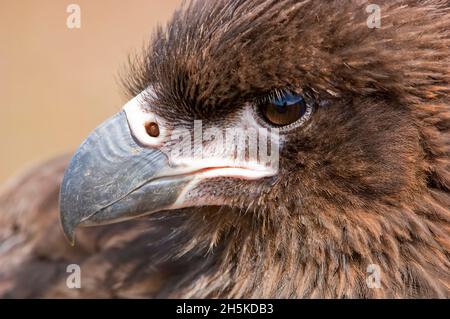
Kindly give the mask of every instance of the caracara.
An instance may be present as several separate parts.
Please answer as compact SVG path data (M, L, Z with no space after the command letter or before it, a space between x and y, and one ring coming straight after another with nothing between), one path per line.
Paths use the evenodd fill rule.
M122 110L94 131L71 158L60 158L38 167L6 184L0 196L0 295L4 297L46 297L69 298L88 297L241 298L450 298L450 2L446 0L379 0L373 12L365 1L229 0L199 0L184 4L165 28L158 28L142 58L132 60L129 75L124 81L131 98ZM227 150L226 132L251 132L260 133L256 143L244 142L245 155L237 160L241 149ZM74 264L81 266L81 288L67 286L67 266ZM261 150L278 156L276 161L261 161ZM373 27L370 15L380 8L379 26ZM379 285L368 284L377 269Z

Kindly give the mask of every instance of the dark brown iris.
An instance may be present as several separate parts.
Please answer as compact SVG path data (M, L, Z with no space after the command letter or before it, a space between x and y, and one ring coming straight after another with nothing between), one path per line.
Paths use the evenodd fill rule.
M306 111L306 106L305 102L301 96L289 94L272 100L267 102L260 105L260 110L265 119L271 124L275 126L286 126L294 123L303 117Z

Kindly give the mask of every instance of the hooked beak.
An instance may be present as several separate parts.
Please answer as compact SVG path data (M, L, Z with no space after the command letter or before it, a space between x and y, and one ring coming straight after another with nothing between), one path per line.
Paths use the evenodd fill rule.
M60 211L63 230L69 240L74 243L76 226L90 226L114 223L165 210L177 209L190 206L204 206L218 203L210 203L204 198L186 199L188 191L207 178L226 177L254 180L272 176L276 173L272 168L254 165L242 166L228 165L226 160L222 161L201 160L194 158L188 158L178 163L171 161L170 154L163 150L169 131L163 120L142 107L143 103L138 96L129 102L124 109L96 129L78 149L72 159L65 173L60 193ZM158 133L151 137L145 128L149 121L159 126Z

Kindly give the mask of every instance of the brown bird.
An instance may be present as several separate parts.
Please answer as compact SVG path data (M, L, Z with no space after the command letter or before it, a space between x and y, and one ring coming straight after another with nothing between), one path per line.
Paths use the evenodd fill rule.
M68 157L57 159L29 171L6 185L0 196L0 294L6 297L139 297L408 298L449 298L450 290L450 2L445 0L380 0L375 8L365 1L213 0L190 2L177 11L167 27L158 29L142 58L132 60L129 77L124 80L133 99L118 114L97 129L78 150L67 166ZM244 143L244 158L239 158L240 147L228 151L221 132L264 132L255 143ZM80 265L82 287L73 290L66 285L69 264ZM69 246L60 229L59 212L65 232L71 241L78 226L74 248ZM261 161L261 154L278 155L277 161Z

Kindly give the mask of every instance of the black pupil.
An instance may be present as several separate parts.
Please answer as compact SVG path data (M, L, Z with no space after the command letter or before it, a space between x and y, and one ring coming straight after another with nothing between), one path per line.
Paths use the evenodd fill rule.
M292 104L288 104L287 102L282 104L278 103L268 102L262 105L261 106L261 111L266 120L273 125L278 126L286 126L294 123L303 117L306 111L306 105L303 99L299 99L299 101Z

